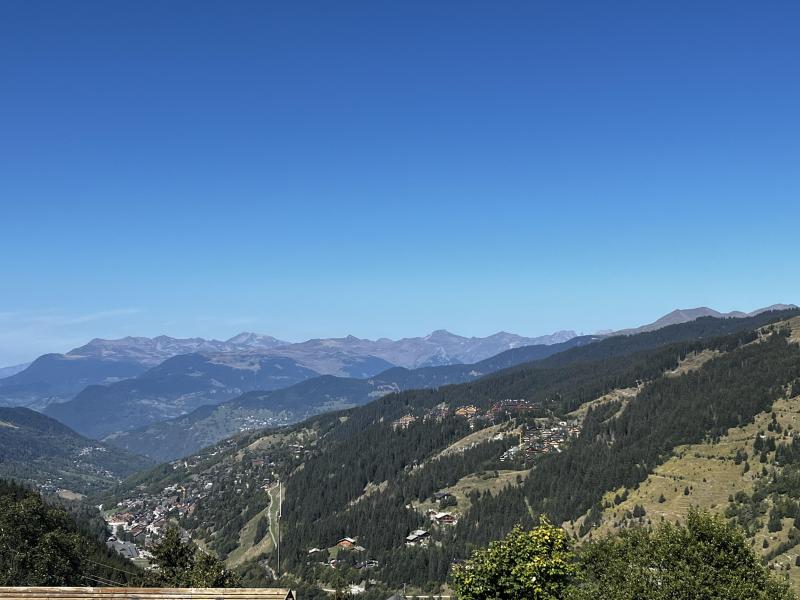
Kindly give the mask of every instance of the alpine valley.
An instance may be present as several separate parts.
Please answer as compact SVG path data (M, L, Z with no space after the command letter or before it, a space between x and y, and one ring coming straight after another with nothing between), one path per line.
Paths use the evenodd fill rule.
M0 411L0 475L65 499L95 520L101 516L127 550L147 551L174 525L250 587L276 583L299 590L304 598L323 598L337 590L362 591L365 598L381 598L400 588L417 595L449 592L451 567L519 525L530 530L544 516L565 530L576 547L631 528L686 520L697 506L741 528L760 557L778 577L800 590L800 439L800 308L783 305L748 313L704 315L705 309L678 310L655 324L615 334L580 336L565 332L542 340L499 334L490 338L460 338L443 332L397 342L342 339L289 344L249 333L225 342L175 341L155 346L150 342L97 342L50 360L56 363L137 365L141 371L116 381L90 384L65 401L49 403L43 415L23 406ZM68 378L49 370L51 389Z

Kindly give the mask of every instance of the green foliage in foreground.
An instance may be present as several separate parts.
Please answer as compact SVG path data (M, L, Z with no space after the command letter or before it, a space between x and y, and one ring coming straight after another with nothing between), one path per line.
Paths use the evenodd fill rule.
M565 531L544 521L540 526L530 531L523 531L521 527L515 527L503 540L492 542L488 549L476 551L470 560L453 568L452 574L453 584L461 600L503 599L508 600L547 600L560 598L575 571Z
M145 572L104 545L105 531L98 537L89 515L75 509L72 515L63 508L49 504L37 493L10 482L0 480L0 586L95 586L236 587L239 582L237 577L226 569L218 558L200 550L193 542L183 543L179 529L173 527L167 531L162 542L152 550L159 571Z
M637 528L625 530L617 535L587 546L579 557L583 582L569 598L585 600L601 597L611 600L631 600L641 598L656 600L702 599L707 600L773 600L794 598L788 587L773 578L749 545L742 530L709 513L691 510L685 525L665 523L653 529Z
M517 527L504 539L474 553L471 559L453 569L452 584L459 600L552 600L562 598L566 600L668 600L790 600L796 598L787 586L774 578L749 546L742 531L720 517L692 510L685 525L663 524L655 528L633 528L584 547L576 557L571 554L565 531L546 523L528 533Z
M159 569L157 576L160 584L166 587L210 587L215 588L236 587L239 582L235 575L224 568L224 564L217 558L197 548L195 544L191 542L186 543L181 540L180 530L175 526L167 530L162 540L153 550L154 561Z
M97 585L141 585L145 582L146 574L112 551L96 538L86 522L78 522L63 509L46 503L39 494L10 482L0 480L0 586L48 586L65 585L74 586Z

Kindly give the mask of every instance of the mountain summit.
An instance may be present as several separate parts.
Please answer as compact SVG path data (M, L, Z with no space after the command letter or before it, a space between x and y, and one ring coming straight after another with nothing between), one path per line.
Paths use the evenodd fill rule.
M291 343L276 338L272 336L249 332L243 332L228 339L225 343L236 346L258 349L268 349L288 345Z
M765 312L787 310L797 308L795 304L774 304L769 306L754 310L750 312L734 311L724 313L708 307L700 307L685 309L676 309L653 322L639 327L616 331L611 335L629 335L657 330L668 326L690 322L703 317L726 318L742 318L755 316Z

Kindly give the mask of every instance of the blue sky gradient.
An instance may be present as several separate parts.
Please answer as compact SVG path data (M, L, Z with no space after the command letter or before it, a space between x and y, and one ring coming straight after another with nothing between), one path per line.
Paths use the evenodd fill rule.
M800 206L800 5L793 2L200 2L53 2L5 0L0 8L0 365L28 360L45 351L64 351L95 336L154 335L225 337L249 329L292 340L342 335L402 337L444 328L466 335L485 335L502 329L531 335L567 328L583 331L637 325L679 306L747 310L775 302L800 302L798 274Z

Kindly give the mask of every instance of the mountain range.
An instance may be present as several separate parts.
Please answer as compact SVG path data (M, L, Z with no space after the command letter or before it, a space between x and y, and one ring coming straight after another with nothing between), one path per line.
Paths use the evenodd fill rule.
M521 364L542 359L566 350L592 343L600 338L593 336L579 336L558 344L526 346L509 350L474 364L425 367L410 370L402 367L394 367L369 378L320 376L274 391L250 391L216 406L204 405L187 414L124 432L125 419L116 420L119 432L106 436L105 441L120 448L159 460L169 460L189 454L238 432L293 423L318 413L361 405L389 393L412 389L424 389L476 380L486 375ZM56 410L70 406L70 414L59 416L76 429L90 436L99 437L92 415L102 412L102 408L79 403L75 402L51 407L51 413L58 417ZM127 406L114 410L114 416L128 411Z
M342 393L343 383L329 379L331 390L323 390L318 381L303 388L307 397L293 409L276 411L264 406L247 414L230 406L210 415L216 433L196 436L195 442L187 443L181 434L174 447L191 450L195 443L210 443L235 430L273 422L287 423L331 407L357 405L386 390L436 386L477 378L469 372L484 373L483 369L455 369L452 376L444 372L422 376L425 368L475 364L508 350L563 344L577 336L574 331L559 331L547 336L528 337L502 332L483 338L458 336L442 329L422 337L368 340L351 336L290 343L266 335L244 332L224 341L200 338L130 337L114 340L95 339L64 354L45 354L19 372L0 380L0 406L28 406L66 423L84 435L100 439L113 434L122 440L122 433L187 415L200 407L223 404L251 391L266 394L323 376L368 380L372 383L350 382L351 393ZM703 316L744 318L745 312L722 313L705 307L675 311L647 325L616 333L630 335L696 319ZM754 315L790 305L776 305L748 313ZM395 367L413 370L411 376ZM228 415L221 423L218 418L222 413Z
M94 339L85 345L67 352L67 356L139 363L152 367L169 358L184 354L222 355L227 354L253 354L290 357L310 368L323 372L338 369L337 365L326 365L327 357L354 355L378 357L393 365L408 368L449 364L477 362L508 349L532 345L545 345L567 341L578 334L573 331L559 331L547 336L529 337L503 332L484 337L463 337L444 330L437 330L426 336L395 340L384 338L373 340L348 336L341 338L317 338L298 343L285 342L270 336L249 332L243 332L224 341L195 338L182 339L160 336L154 338L128 337L115 340Z
M155 366L167 359L181 354L202 353L214 354L219 353L267 350L290 344L269 336L250 333L243 333L224 341L195 338L180 339L163 335L152 338L142 337L128 337L112 340L95 338L83 346L71 350L67 355L74 357L88 357L106 360L140 363L149 366Z
M485 338L459 336L442 330L423 337L407 338L395 341L387 339L369 340L354 337L315 339L300 343L287 343L268 336L246 332L224 341L195 338L181 339L162 336L153 338L129 337L113 340L95 339L64 354L49 354L41 356L23 370L0 380L0 406L25 406L41 410L50 405L70 400L91 385L112 385L120 380L134 377L173 358L192 354L205 356L210 364L226 366L233 370L221 385L208 383L207 390L217 392L208 396L207 401L217 402L254 387L238 387L229 380L249 380L245 372L273 365L304 373L309 377L323 374L350 377L368 377L393 366L414 367L477 362L511 348L563 342L575 336L575 332L561 331L551 335L532 338L501 332ZM272 389L294 383L291 375L283 378L277 374L274 383L260 389ZM190 386L186 393L199 394L198 386Z

